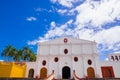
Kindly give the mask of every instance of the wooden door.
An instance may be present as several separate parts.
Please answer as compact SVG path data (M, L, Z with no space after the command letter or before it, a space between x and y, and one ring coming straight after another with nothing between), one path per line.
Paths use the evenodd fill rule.
M44 79L45 78L47 77L47 69L46 68L42 68L40 71L40 78Z
M103 78L109 78L114 77L114 75L113 68L111 67L101 67L102 70L102 74Z
M95 73L93 68L91 67L90 66L87 70L88 79L89 78L95 78Z

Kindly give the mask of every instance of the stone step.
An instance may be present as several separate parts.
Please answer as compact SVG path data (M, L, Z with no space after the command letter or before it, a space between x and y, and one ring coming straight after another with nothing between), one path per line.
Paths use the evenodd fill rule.
M56 80L75 80L73 79L53 79Z

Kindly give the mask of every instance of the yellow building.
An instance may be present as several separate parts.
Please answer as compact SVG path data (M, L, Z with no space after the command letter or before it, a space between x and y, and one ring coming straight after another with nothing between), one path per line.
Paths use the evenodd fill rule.
M20 77L18 78L24 78L25 77L26 65L27 64L23 63L18 62L20 63L14 62L0 62L0 77L18 77L16 78Z

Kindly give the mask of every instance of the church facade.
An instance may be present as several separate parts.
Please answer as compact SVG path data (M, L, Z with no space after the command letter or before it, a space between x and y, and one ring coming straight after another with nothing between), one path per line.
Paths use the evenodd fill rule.
M27 63L26 73L26 77L33 77L44 78L46 77L54 71L55 75L54 76L55 79L71 79L75 76L73 76L73 72L75 71L76 75L81 78L89 77L90 78L96 78L94 77L101 78L106 78L110 77L119 78L120 76L120 61L113 61L112 55L109 56L109 61L99 61L99 57L97 49L97 43L93 41L90 41L79 39L67 37L63 37L61 38L56 39L49 41L48 41L41 43L38 44L37 58L36 62L27 62L26 65ZM115 59L117 59L116 57Z

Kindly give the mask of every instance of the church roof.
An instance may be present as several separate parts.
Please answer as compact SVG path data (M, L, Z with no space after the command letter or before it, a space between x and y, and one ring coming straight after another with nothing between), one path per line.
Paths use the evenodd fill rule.
M68 37L60 37L62 38L57 38L52 40L43 42L44 43L39 43L39 45L43 45L47 44L51 45L49 44L66 44L64 43L69 44L96 44L96 42L94 41L90 41L76 38Z

